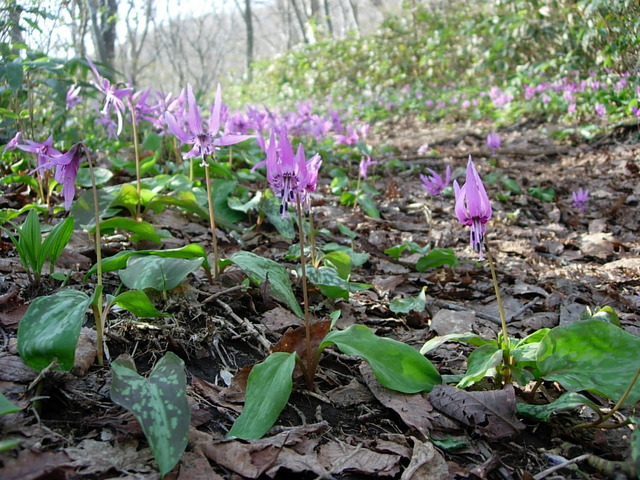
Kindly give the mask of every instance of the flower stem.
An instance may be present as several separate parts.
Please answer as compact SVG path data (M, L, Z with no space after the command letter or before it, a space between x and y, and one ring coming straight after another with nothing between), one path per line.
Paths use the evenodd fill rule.
M135 110L134 106L130 97L129 98L129 105L131 113L133 134L134 151L136 172L137 188L136 211L136 220L141 220L141 171L139 150L136 117Z
M510 372L508 368L512 364L510 353L510 343L507 330L506 318L495 268L493 257L490 250L488 241L486 241L485 245L493 282L496 298L498 305L502 329L502 339L499 338L499 343L503 351L503 362L506 369L505 376L505 383L509 383L510 379Z
M205 180L207 193L209 216L210 224L212 235L213 252L214 256L213 275L214 279L218 277L219 271L218 262L219 258L217 238L217 232L216 228L211 185L211 181L208 161L205 156Z
M87 156L92 186L94 205L94 217L95 221L94 242L94 246L96 254L97 278L97 288L98 298L94 300L94 317L96 326L97 362L102 367L104 354L103 349L103 333L104 327L102 303L102 292L103 288L102 269L101 238L100 224L99 203L93 165L90 155L85 148Z
M301 274L302 279L305 332L306 370L306 381L308 390L313 390L313 378L312 363L313 359L311 349L311 326L309 310L308 292L306 270L306 259L304 251L305 238L303 226L302 207L299 192L296 195L296 202L298 222L300 250Z
M311 247L310 258L311 265L317 268L316 259L316 250L315 239L314 224L313 215L311 211L309 213L309 242Z

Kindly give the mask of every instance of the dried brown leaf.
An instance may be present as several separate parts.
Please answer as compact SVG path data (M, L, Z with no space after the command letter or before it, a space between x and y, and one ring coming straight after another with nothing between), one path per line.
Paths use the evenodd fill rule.
M75 353L74 365L72 373L80 377L85 375L85 374L93 364L96 357L97 347L96 343L97 339L97 335L94 329L83 327L81 330Z
M64 449L72 461L72 465L79 468L80 472L85 475L106 472L112 468L122 472L129 472L144 473L152 471L153 456L149 448L138 449L138 443L135 439L124 442L118 442L113 445L109 442L103 442L90 439L85 439L75 447Z
M433 407L468 426L473 427L478 433L493 440L514 436L526 427L515 416L516 405L514 388L510 385L502 390L480 391L469 392L447 385L436 385L428 396Z
M376 452L361 445L354 446L343 442L335 441L331 441L320 447L320 451L318 455L320 461L331 473L338 474L348 472L357 473L381 477L394 477L400 470L400 462L402 457L398 455Z
M43 478L54 480L67 478L66 471L70 469L71 460L65 452L57 451L40 452L29 450L21 450L16 459L5 464L4 468L0 469L0 477L4 480L33 480Z
M198 451L199 452L185 452L180 461L180 472L177 480L223 480L223 477L216 473L212 468L208 460L202 452Z
M401 480L443 480L449 478L449 469L447 463L444 458L435 448L431 442L423 442L417 439L413 438L414 445L413 452L410 463L401 476Z
M4 353L0 353L0 380L5 381L9 381L19 383L29 383L35 379L37 375L37 372L26 365L19 356Z

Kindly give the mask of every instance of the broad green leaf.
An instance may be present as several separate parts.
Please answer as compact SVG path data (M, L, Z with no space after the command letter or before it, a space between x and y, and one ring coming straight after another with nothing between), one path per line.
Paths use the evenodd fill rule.
M141 146L142 150L149 150L156 151L160 149L162 141L162 137L154 132L148 132L145 136Z
M262 192L258 190L246 203L242 203L237 197L232 197L228 199L228 204L231 209L240 211L246 214L250 211L258 208L259 205L262 200Z
M357 197L357 201L367 215L373 218L380 218L380 214L372 197L368 194L360 193Z
M389 248L383 251L385 254L395 259L399 259L403 252L408 251L411 253L419 253L425 255L429 249L429 245L422 247L414 242L405 242L403 243Z
M421 355L434 350L445 342L452 341L462 342L478 346L487 345L491 344L496 345L496 340L488 340L476 334L469 332L464 333L454 333L442 336L435 337L427 341L420 350Z
M340 277L334 268L322 266L318 268L307 266L306 273L309 281L318 286L322 293L327 297L336 299L341 298L345 300L349 300L349 294L359 291L365 290L371 287L371 285L346 281Z
M531 196L544 202L549 203L555 201L555 190L550 187L544 188L536 186L537 187L530 187L528 191Z
M113 176L113 172L110 170L103 167L93 167L96 186L100 186L106 184ZM84 188L92 188L92 183L91 178L90 171L89 167L79 168L75 183Z
M502 184L506 187L508 191L517 195L518 195L522 194L522 190L518 182L510 177L504 176L502 179Z
M640 365L640 338L625 331L609 323L593 320L588 320L554 328L541 341L536 360L541 374L546 380L556 381L569 391L578 391L587 390L604 396L613 401L619 400L630 384ZM627 405L640 401L640 383L636 382L625 403Z
M133 233L130 241L135 242L142 240L148 240L154 243L160 244L163 238L167 238L169 235L162 234L157 231L152 224L145 221L140 221L127 217L116 216L100 222L100 229L102 234L108 234L113 232L117 229L125 230ZM89 231L93 232L95 231L95 227Z
M268 278L270 295L275 299L285 304L297 315L302 318L304 315L296 298L293 292L291 282L288 273L281 265L274 261L246 251L238 251L229 259L244 272L254 285L259 286Z
M580 315L580 320L598 320L610 323L618 327L622 327L618 316L614 309L610 306L603 307L596 307L593 313L588 306Z
M488 344L477 348L467 357L467 370L464 376L459 382L457 388L466 388L479 381L487 375L489 371L499 365L502 361L503 351L493 344Z
M430 268L438 268L444 265L448 265L454 267L458 265L458 260L453 250L449 248L435 248L418 260L416 264L416 271L421 272Z
M286 405L291 393L293 385L292 377L296 362L296 353L276 352L271 354L261 363L254 366L249 374L245 396L245 404L241 415L237 418L227 436L231 438L254 439L261 438L271 428Z
M322 245L322 251L327 253L337 251L343 252L349 255L351 262L352 267L358 267L363 265L366 263L370 256L368 253L361 253L355 252L352 248L332 242Z
M90 304L92 299L84 293L76 290L67 289L50 296L37 297L30 305L19 324L18 333L18 352L25 363L39 372L46 367L56 358L62 370L69 371L73 368L76 346L86 311Z
M132 412L142 427L162 476L168 473L178 462L187 445L190 420L190 410L186 394L186 379L184 361L169 351L155 366L147 379L138 374L131 360L117 358L112 364L113 378L110 393L113 401Z
M203 268L210 270L210 265L208 261L207 254L203 247L199 244L190 244L183 247L176 249L156 250L122 251L113 256L103 259L102 264L102 269L103 273L109 272L125 268L130 257L138 255L154 255L166 258L183 258L187 259L196 258L203 258ZM85 278L97 272L97 265L93 265L86 275Z
M228 200L235 190L237 186L237 182L233 180L216 179L212 183L211 190L212 188L213 204L217 223L219 221L225 224L234 225L246 218L242 212L231 209L228 204Z
M10 450L19 445L19 440L17 439L9 439L5 440L0 440L0 452L2 452Z
M21 89L24 75L23 67L22 63L14 61L6 64L6 75L10 89L14 91Z
M20 408L7 399L5 395L0 391L0 415L3 415L13 413L20 411Z
M69 213L75 220L75 225L87 230L95 226L94 198L92 190L87 190L73 203ZM107 218L116 215L119 210L110 206L116 195L102 188L97 190L98 201L99 219Z
M38 191L38 182L32 175L28 175L11 174L4 177L0 180L0 183L4 184L17 183L22 183L27 185L31 187L34 191Z
M155 318L163 315L162 312L158 311L143 290L131 290L119 294L111 300L114 303L130 312L140 318Z
M136 186L131 184L121 184L120 190L111 203L111 207L123 207L127 209L129 213L133 216L137 209L139 198ZM142 200L140 200L141 204L146 204ZM141 191L141 197L142 195L142 189ZM147 192L151 192L148 189Z
M290 240L294 239L296 235L293 222L291 216L283 217L280 211L280 201L272 197L268 197L265 195L264 200L261 204L261 209L264 213L271 224L273 225L283 238Z
M441 383L441 377L429 360L409 345L387 338L378 337L368 327L361 325L353 325L345 330L330 332L319 347L320 351L333 344L344 353L350 355L356 355L364 359L372 368L376 378L384 387L405 393L416 393L422 391L430 391L434 385Z
M345 252L339 251L334 251L326 254L322 257L322 261L330 268L334 268L338 274L338 276L347 281L351 272L351 259L349 255Z
M338 229L341 234L344 235L352 240L353 240L357 237L357 233L356 233L343 224L342 223L338 223Z
M202 258L185 259L181 258L167 258L154 255L148 255L144 256L135 256L130 258L125 269L119 271L119 276L124 285L133 290L143 290L147 288L151 288L160 291L167 291L172 289L179 285L186 277L186 276L199 268L203 262Z
M516 406L518 414L526 416L542 422L547 422L553 413L564 411L572 410L578 407L588 406L597 412L599 409L595 403L583 395L573 392L567 392L562 395L551 403L542 405L538 405L523 403L517 403Z
M42 254L42 242L40 222L36 210L30 210L25 220L21 226L19 231L18 248L19 255L21 260L26 263L27 268L36 274L40 274L45 260Z
M51 264L55 263L59 257L72 236L74 229L74 219L71 217L67 217L64 221L57 224L46 237L42 245L42 249L45 261L48 258Z
M417 297L400 298L396 297L390 301L389 308L393 313L409 313L410 311L423 312L426 306L426 287L423 287Z

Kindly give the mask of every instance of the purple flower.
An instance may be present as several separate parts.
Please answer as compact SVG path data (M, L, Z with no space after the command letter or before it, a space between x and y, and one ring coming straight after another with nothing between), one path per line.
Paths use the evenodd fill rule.
M275 133L272 129L267 150L267 178L276 196L282 200L280 212L283 217L287 216L288 203L299 200L304 201L309 181L309 174L303 146L299 145L297 153L294 154L285 129L280 134L280 140L276 146Z
M595 112L598 116L602 117L606 116L606 108L603 104L599 103L597 103L594 108Z
M423 188L432 195L436 196L441 194L444 189L448 186L450 182L451 167L452 166L448 165L445 172L445 178L443 181L442 177L433 170L429 168L426 169L431 173L428 175L420 174L420 177L423 184Z
M25 140L25 144L16 144L16 148L35 154L37 158L37 169L45 168L43 167L50 163L52 159L61 155L61 152L52 147L53 141L52 135L42 143L36 142L29 140Z
M88 57L87 60L98 82L91 82L99 91L103 93L105 97L103 107L101 111L103 115L108 114L113 110L115 110L117 118L117 133L118 135L122 132L123 117L123 113L126 108L122 99L131 94L133 90L132 88L116 88L116 85L112 85L109 80L101 76L93 62Z
M134 93L131 98L131 103L133 106L136 122L139 123L141 119L147 120L154 125L156 121L156 111L164 106L161 103L153 106L148 106L148 98L150 91L149 87L145 90Z
M165 113L165 118L169 131L185 144L193 145L192 149L183 157L186 159L194 157L203 158L214 154L216 146L226 146L238 143L252 137L248 135L223 134L218 136L220 132L222 104L221 97L221 86L218 84L215 100L211 108L211 111L206 130L203 126L202 118L191 86L187 84L187 103L188 107L187 126L188 130L186 131L180 126L174 115L168 112Z
M491 217L492 213L491 205L485 189L472 160L471 156L469 156L465 183L461 188L455 180L454 182L455 204L455 212L459 221L463 224L471 227L470 236L470 242L473 248L479 255L479 259L483 261L483 249L484 237L486 230L486 224Z
M573 203L572 206L582 212L586 211L585 210L585 205L588 199L589 194L589 190L584 190L580 187L577 192L572 192Z
M501 139L498 133L494 131L491 131L488 135L486 141L488 147L494 152L501 147Z
M54 178L57 182L63 186L63 194L65 205L65 209L69 211L75 195L75 182L79 167L82 154L81 144L74 145L65 153L58 157L53 158L50 164L42 167L46 168L55 166L56 170Z
M367 179L368 177L368 169L372 166L379 163L379 162L371 160L371 158L369 155L365 155L361 160L359 164L359 174L362 179Z
M22 132L18 131L14 136L6 145L4 149L5 152L14 150L18 148L18 144L22 141Z
M70 110L83 101L83 97L79 94L81 87L74 84L69 87L66 93L66 106L67 110Z

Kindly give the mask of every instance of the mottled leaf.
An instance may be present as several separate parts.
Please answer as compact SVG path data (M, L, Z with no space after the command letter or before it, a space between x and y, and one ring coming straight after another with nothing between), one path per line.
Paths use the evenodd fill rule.
M168 473L177 463L186 447L190 420L190 410L186 395L186 376L183 361L170 351L156 364L148 378L144 378L137 373L132 360L120 357L112 363L113 378L110 392L112 400L133 413L142 427L162 475Z
M162 312L158 311L152 303L147 295L141 290L131 290L119 294L111 299L112 302L125 309L138 317L145 318L155 318L163 315Z
M127 267L119 272L120 279L129 289L143 290L146 288L150 288L160 291L167 291L172 289L179 285L186 277L186 276L199 268L203 262L202 258L185 259L181 258L168 258L155 255L150 255L146 256L136 256L129 259L127 263Z
M117 229L125 230L134 233L131 237L131 242L136 242L142 240L148 240L154 243L160 244L163 238L170 236L168 235L159 233L153 225L145 221L138 221L131 218L118 216L105 220L100 223L101 234L108 234L113 232ZM91 232L95 232L95 226L91 231Z
M618 401L629 386L640 365L640 337L631 334L612 324L596 320L588 320L554 328L541 341L536 360L538 368L544 379L557 382L570 391L590 391L604 396L614 401ZM640 383L636 382L624 404L629 405L640 401Z
M592 401L583 395L573 392L565 393L549 404L538 405L523 403L517 403L517 410L518 413L542 422L547 422L553 413L564 411L572 410L587 405L595 411L599 411L598 406Z
M447 248L435 248L419 259L416 264L416 269L419 273L430 268L438 268L448 264L450 267L454 267L458 265L458 259L453 249Z
M490 371L501 363L503 354L502 350L495 345L491 344L478 347L467 357L467 370L464 376L458 383L458 388L465 388L470 386L479 381L490 373Z
M85 317L85 313L90 304L92 299L83 292L67 289L50 296L45 296L37 298L32 302L20 322L18 330L18 352L25 363L34 369L39 371L45 368L56 358L61 370L70 371L74 366L75 351L82 324Z
M396 298L392 299L389 305L390 310L395 313L408 313L411 311L421 312L424 311L426 304L426 288L428 287L423 287L417 297L400 298Z

